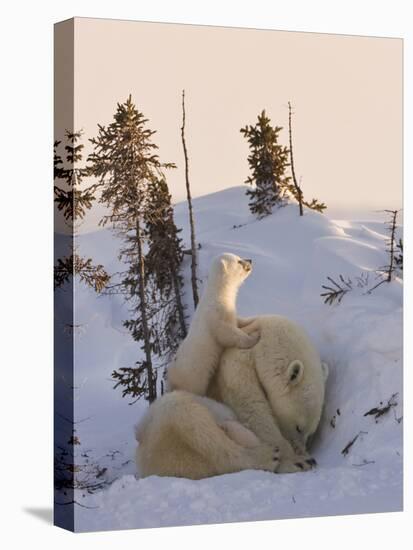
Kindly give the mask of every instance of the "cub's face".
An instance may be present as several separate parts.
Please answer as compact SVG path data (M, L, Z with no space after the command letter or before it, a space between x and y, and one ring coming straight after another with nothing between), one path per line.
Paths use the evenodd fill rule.
M252 270L252 259L243 259L236 255L229 253L225 253L218 257L218 260L221 272L224 277L229 279L235 283L241 284L250 274Z

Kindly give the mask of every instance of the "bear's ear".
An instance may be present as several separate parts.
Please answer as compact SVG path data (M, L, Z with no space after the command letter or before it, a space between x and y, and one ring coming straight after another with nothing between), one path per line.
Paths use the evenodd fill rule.
M304 366L302 362L298 360L293 360L288 366L286 371L287 381L287 386L293 386L298 384L301 380L303 376L304 370Z
M329 368L327 363L323 362L321 364L322 368L323 378L324 382L326 382L329 375Z

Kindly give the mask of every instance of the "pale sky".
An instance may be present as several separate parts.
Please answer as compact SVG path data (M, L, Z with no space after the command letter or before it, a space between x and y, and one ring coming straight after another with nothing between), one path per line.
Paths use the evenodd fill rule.
M294 106L293 129L296 175L301 178L304 195L309 199L316 197L331 207L371 209L402 207L402 39L377 38L277 31L75 18L75 129L83 128L87 137L96 136L98 123L110 124L117 102L123 102L130 93L137 106L149 120L148 127L157 131L153 138L158 147L161 161L177 163L178 169L168 172L168 183L175 202L185 198L184 162L180 131L182 121L181 102L182 88L186 93L186 137L190 163L190 179L193 195L199 196L228 187L242 184L249 174L247 142L240 132L242 126L255 123L258 114L264 108L274 124L284 128L280 134L281 142L288 146L288 100Z

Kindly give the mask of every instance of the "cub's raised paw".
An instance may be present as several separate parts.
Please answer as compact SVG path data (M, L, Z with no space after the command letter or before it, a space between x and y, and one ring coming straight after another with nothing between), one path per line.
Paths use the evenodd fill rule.
M255 319L251 319L247 324L241 327L243 331L247 334L250 334L254 332L259 332L260 328L260 324L259 320Z
M255 331L249 334L249 347L253 347L257 344L261 337L260 332L256 331Z

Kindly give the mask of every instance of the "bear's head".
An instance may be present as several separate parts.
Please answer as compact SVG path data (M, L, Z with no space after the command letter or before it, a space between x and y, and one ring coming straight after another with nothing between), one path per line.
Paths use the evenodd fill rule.
M320 420L324 402L326 381L328 374L328 368L326 364L322 363L319 354L302 329L287 319L277 316L260 317L261 339L252 351L254 358L256 372L269 401L278 425L283 435L299 453L305 450L310 438L316 430Z
M219 280L228 282L235 287L239 287L242 283L250 274L252 270L252 259L244 259L232 253L224 253L214 259L211 268L209 276L209 280Z
M298 452L305 452L310 439L315 432L320 421L324 402L326 381L328 374L328 366L320 361L311 362L311 360L304 361L292 360L280 375L281 386L277 394L272 395L271 403L273 411L277 419L280 430L284 436Z

